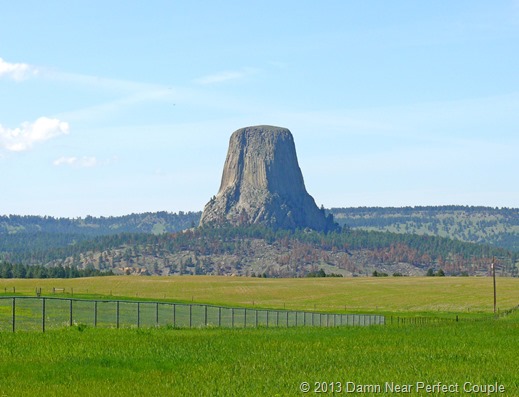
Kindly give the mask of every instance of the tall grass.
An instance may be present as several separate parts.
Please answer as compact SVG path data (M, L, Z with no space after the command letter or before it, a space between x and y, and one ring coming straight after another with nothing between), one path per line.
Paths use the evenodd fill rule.
M519 349L519 322L516 315L505 320L418 325L363 327L264 329L202 329L182 330L166 328L117 330L74 327L43 333L30 332L2 333L0 340L0 396L71 396L300 396L300 382L309 382L312 388L315 382L353 382L357 384L381 384L392 382L403 384L429 383L458 384L462 387L463 383L490 384L497 382L505 387L506 395L519 395L519 379L517 375L517 353ZM362 395L382 395L378 393L366 393ZM423 395L415 392L405 395Z

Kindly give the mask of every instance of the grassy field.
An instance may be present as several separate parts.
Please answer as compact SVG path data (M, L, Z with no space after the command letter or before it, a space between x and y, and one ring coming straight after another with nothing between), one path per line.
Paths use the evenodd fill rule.
M108 277L91 279L57 280L0 280L0 292L33 295L38 286L47 295L54 288L74 289L74 295L158 299L239 306L259 306L275 308L392 313L407 315L423 314L431 316L468 312L483 320L361 327L299 328L211 328L177 329L172 327L120 329L95 328L83 325L50 330L46 332L0 332L0 397L24 396L255 396L352 395L359 396L402 395L473 396L486 395L519 396L519 378L516 371L519 346L519 311L499 319L492 319L492 280L487 278L381 278L335 279L267 279L216 277ZM519 301L519 279L497 279L499 305L504 309L516 306ZM300 390L306 381L310 389L306 394ZM409 392L395 392L397 385Z
M35 295L35 288L42 288L42 294L52 295L52 288L64 288L69 294L73 290L75 296L105 296L203 303L233 306L252 306L265 308L315 311L400 314L411 313L433 314L458 313L472 314L489 313L493 310L493 290L491 278L455 277L394 277L271 279L236 277L194 276L170 277L149 277L115 276L109 277L71 279L0 279L0 293L12 294L14 288L17 294ZM519 302L519 278L497 278L498 307L503 310L517 306Z
M2 333L0 340L0 396L266 396L339 395L346 394L344 389L362 386L365 393L347 393L351 395L375 396L382 395L488 395L472 392L475 385L491 385L504 388L504 392L490 395L518 396L519 390L516 363L519 346L519 318L514 317L501 320L487 320L480 322L461 322L452 324L326 328L252 329L133 329L115 330L71 327L43 334L38 332ZM385 383L410 386L410 393L388 393ZM427 393L425 388L439 383L459 392ZM325 381L327 390L334 388L336 393L314 393L317 387ZM301 382L309 382L310 393L300 392ZM343 393L336 392L340 386Z

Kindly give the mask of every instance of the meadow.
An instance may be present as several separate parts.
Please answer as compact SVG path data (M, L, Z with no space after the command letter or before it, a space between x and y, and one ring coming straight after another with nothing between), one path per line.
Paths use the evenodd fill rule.
M493 292L492 279L487 277L396 277L270 279L239 277L195 276L166 277L114 276L108 277L65 279L0 279L0 293L8 295L17 294L35 296L36 287L41 289L43 295L52 295L53 288L62 288L66 291L55 295L73 296L145 299L211 304L226 306L333 312L392 314L425 313L447 314L460 313L490 313L493 309ZM519 278L497 278L498 309L505 310L519 305Z
M309 309L376 311L413 316L417 314L450 316L461 311L472 313L457 321L420 324L388 324L384 326L315 328L311 327L268 328L207 328L179 329L171 327L110 329L79 325L41 332L0 332L0 396L95 396L250 396L357 395L368 396L391 395L498 395L519 396L519 381L516 362L519 349L519 312L497 319L491 318L492 300L491 278L477 278L294 279L287 280L199 277L159 278L116 277L112 278L65 280L1 280L0 287L8 292L14 286L17 294L33 294L36 286L49 293L53 287L74 288L74 295L112 296L166 299L247 306L252 304L278 308L288 304L294 309ZM498 279L498 299L503 308L517 306L519 289L517 279ZM309 392L301 391L308 385Z

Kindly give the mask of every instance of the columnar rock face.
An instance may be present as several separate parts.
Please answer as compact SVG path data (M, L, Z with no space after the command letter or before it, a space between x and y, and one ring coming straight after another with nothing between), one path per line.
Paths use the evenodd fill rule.
M288 129L271 126L254 126L240 129L232 134L218 194L205 206L200 225L215 225L230 224L234 225L263 224L270 227L291 229L308 227L317 230L330 230L333 226L333 219L325 217L324 213L317 207L313 198L307 193L297 159L293 137Z

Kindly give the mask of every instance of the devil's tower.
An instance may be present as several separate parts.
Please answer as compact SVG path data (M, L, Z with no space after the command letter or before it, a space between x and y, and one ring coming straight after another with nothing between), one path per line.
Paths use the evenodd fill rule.
M326 218L324 212L317 207L313 198L307 193L297 159L293 137L288 129L271 126L255 126L239 129L232 134L218 194L208 202L204 209L200 225L215 225L230 224L234 225L263 224L270 227L291 229L308 227L319 231L332 229L334 226L332 218Z

